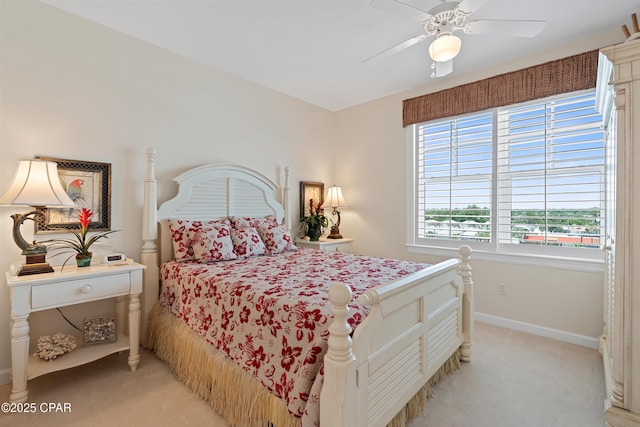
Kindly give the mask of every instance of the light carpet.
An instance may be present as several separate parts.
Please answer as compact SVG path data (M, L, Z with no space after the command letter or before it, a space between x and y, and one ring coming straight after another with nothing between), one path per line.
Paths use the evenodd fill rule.
M604 379L600 354L595 350L484 324L476 323L472 361L435 387L435 396L428 401L425 414L411 422L410 427L603 427ZM229 427L207 404L176 379L166 365L144 349L137 372L129 372L126 353L113 355L83 366L43 376L29 381L29 401L36 404L37 412L32 414L0 414L0 426L22 427L33 426L155 426L192 426ZM43 403L60 403L57 409L64 409L64 403L70 404L71 411L66 413L42 412ZM11 385L0 386L0 402L8 402Z

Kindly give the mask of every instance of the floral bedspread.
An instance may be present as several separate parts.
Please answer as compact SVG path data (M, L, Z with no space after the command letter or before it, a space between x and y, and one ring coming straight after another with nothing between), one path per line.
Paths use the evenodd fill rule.
M338 280L350 286L354 295L350 308L350 323L353 328L364 319L368 311L354 301L365 290L401 277L424 268L425 264L301 248L297 250L277 255L201 264L194 262L169 262L162 265L161 274L163 283L160 299L161 303L217 348L225 353L242 368L255 376L274 394L285 401L290 414L301 419L302 426L318 425L322 359L327 350L328 327L332 317L328 295L329 287Z

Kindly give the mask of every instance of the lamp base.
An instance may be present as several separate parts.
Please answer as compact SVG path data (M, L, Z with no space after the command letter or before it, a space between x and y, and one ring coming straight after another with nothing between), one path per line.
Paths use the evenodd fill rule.
M20 276L47 273L54 272L54 269L47 263L35 263L33 264L25 264L20 270L17 275Z
M331 227L331 231L329 235L326 237L329 239L341 239L344 237L340 234L339 230L339 226L335 225Z
M26 255L26 263L22 266L17 275L20 276L36 274L49 273L55 271L45 260L46 254L36 254L34 255Z

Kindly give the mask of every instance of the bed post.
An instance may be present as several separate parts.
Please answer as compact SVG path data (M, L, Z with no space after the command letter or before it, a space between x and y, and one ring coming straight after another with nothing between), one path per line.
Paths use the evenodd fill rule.
M347 304L351 301L352 293L350 288L342 283L336 283L329 289L329 297L332 307L332 312L334 316L329 328L328 349L324 359L324 380L320 398L321 402L320 409L320 425L335 427L349 427L359 425L357 418L358 412L354 405L356 393L355 370L350 365L355 362L355 357L352 351L352 340L350 335L352 330L347 321L349 310Z
M156 242L157 236L157 188L154 169L154 163L156 151L152 148L146 148L146 173L144 181L144 195L143 218L142 236L143 244L141 254L141 263L146 266L144 273L142 307L141 338L142 347L146 347L146 323L147 315L157 301L159 292L159 278L158 255Z
M291 235L291 222L289 192L289 183L290 167L285 165L284 170L285 175L284 178L284 185L282 198L282 202L284 210L284 225Z
M474 306L473 283L470 264L471 254L471 247L464 245L459 248L461 263L458 268L458 273L462 278L464 287L463 304L463 321L462 325L464 337L464 341L460 348L461 352L460 360L464 362L469 362L472 352L472 340L474 324Z

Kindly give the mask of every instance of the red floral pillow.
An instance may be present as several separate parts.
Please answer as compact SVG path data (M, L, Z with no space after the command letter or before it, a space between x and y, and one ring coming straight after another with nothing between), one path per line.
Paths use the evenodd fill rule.
M260 227L258 230L261 237L267 249L270 254L279 254L288 251L298 250L297 249L292 240L288 231L284 225L277 225L274 227Z
M271 215L263 217L231 217L231 223L233 227L238 229L242 228L251 227L258 228L262 226L270 227L278 225L278 219L274 216Z
M234 249L239 258L244 258L266 254L266 247L255 227L247 227L243 228L231 228L231 238L233 242Z
M190 233L192 234L202 228L203 224L209 226L216 224L230 224L229 219L225 218L220 220L206 221L200 221L176 219L169 219L168 223L171 236L174 255L174 259L179 262L194 260L195 259L191 241Z
M192 233L192 245L195 259L199 262L206 263L220 261L237 259L230 233L230 227L225 224L214 224L209 226L200 228Z

